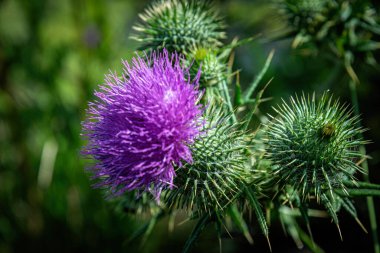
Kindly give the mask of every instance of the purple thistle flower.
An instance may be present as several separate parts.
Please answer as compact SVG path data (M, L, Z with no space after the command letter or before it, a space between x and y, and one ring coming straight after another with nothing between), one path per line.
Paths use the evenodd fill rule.
M148 190L158 199L163 188L172 186L175 173L173 165L181 166L181 160L192 163L192 156L188 145L193 143L195 137L199 134L202 111L201 106L197 104L201 95L198 89L199 72L195 80L190 81L189 71L182 66L183 59L176 54L170 54L165 50L161 53L153 53L145 60L139 57L134 57L130 66L127 61L123 62L125 67L123 77L118 77L115 72L107 75L105 80L107 84L99 86L101 91L95 93L97 98L94 102L90 102L87 112L87 118L83 123L83 134L88 141L82 152L83 154L94 158L97 162L90 169L94 176L101 181L94 186L109 188L111 196L116 196L131 190Z

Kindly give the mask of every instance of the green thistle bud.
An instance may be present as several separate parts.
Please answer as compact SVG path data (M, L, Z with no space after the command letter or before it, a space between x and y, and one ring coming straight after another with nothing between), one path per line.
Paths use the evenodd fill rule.
M192 164L186 164L176 170L176 176L174 180L174 186L172 190L165 192L164 201L168 207L184 209L189 211L194 214L211 214L215 211L221 211L241 193L245 184L249 182L252 177L252 172L249 165L249 151L251 144L252 136L248 135L237 129L238 125L230 125L228 122L228 117L222 115L220 111L209 109L207 113L207 121L204 127L202 136L197 139L191 148L192 152L193 160Z
M328 0L282 0L281 2L282 10L288 18L290 24L294 27L299 30L305 30L310 33L316 32L317 27L327 18L323 15L326 13L327 9Z
M192 0L188 1L178 0L159 0L152 4L144 13L140 15L142 22L133 28L138 32L134 39L143 43L141 50L150 49L155 50L165 48L169 51L176 51L181 53L185 53L195 48L203 47L206 48L215 48L221 45L220 40L224 38L225 34L222 30L224 26L214 9L211 8L207 1L200 1Z
M317 196L318 201L324 192L339 189L344 190L344 180L350 180L355 181L353 174L361 169L355 162L363 157L358 150L358 146L367 143L358 137L364 130L358 127L358 117L351 117L351 111L345 106L340 105L338 101L333 101L331 96L324 92L320 100L316 102L314 93L311 98L303 96L290 99L290 103L284 103L274 110L280 115L276 118L272 117L272 122L268 125L267 138L266 142L268 157L273 164L274 173L278 175L281 186L291 185L304 201L311 195Z
M196 76L199 70L201 70L201 74L199 83L202 88L216 85L226 74L226 66L216 53L211 51L204 48L198 48L191 53L188 58L191 62L188 64L192 64L190 69L190 73L192 77Z

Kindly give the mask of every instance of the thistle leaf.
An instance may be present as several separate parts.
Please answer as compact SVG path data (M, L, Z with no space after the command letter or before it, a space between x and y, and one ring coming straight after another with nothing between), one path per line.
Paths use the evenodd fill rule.
M209 216L206 214L199 219L193 230L187 240L182 251L184 253L188 253L192 247L199 237L202 232L207 226L210 222L211 221Z
M250 188L249 187L245 187L245 192L250 203L255 213L261 230L265 236L266 237L268 238L269 234L269 231L265 217L265 216L261 208L260 204L255 195L257 194ZM269 241L268 239L269 247L270 245Z
M249 232L248 226L247 225L242 215L237 208L238 207L234 204L230 206L228 210L228 214L229 214L233 221L238 227L241 231L247 240L250 244L253 244L253 240Z

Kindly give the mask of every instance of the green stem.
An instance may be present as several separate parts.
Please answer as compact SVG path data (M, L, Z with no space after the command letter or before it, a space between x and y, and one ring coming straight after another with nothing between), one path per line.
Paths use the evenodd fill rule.
M375 184L366 182L354 182L356 183L349 181L344 181L344 185L347 187L353 188L364 189L375 189L380 190L380 186L379 184Z
M261 70L258 75L254 80L249 86L248 90L245 92L244 97L244 101L248 101L251 97L257 86L260 82L267 71L270 65L274 55L274 50L272 50L269 54L267 58L263 68Z
M366 197L373 196L380 197L380 190L372 189L347 189L346 188L347 193L343 191L344 190L335 190L336 193L342 196L347 196L347 194L348 192L349 197L359 197L368 196Z
M373 198L372 196L368 196L367 199L367 204L369 215L370 223L374 245L374 252L376 253L380 253L380 249L379 238L377 230L376 214L375 209ZM351 94L351 100L354 108L354 112L356 115L360 115L360 112L358 99L356 86L357 84L352 80L349 81L349 86ZM366 173L364 175L364 180L369 183L369 173L368 164L367 160L363 160L362 167ZM359 149L359 151L364 157L366 154L366 150L364 146L365 145L361 145Z

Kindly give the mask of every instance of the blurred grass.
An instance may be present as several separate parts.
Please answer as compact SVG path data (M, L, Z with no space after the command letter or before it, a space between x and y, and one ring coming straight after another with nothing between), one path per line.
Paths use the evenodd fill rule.
M110 69L120 70L120 58L128 59L133 53L134 45L127 40L129 25L135 17L135 3L131 1L20 1L8 0L0 2L0 82L1 86L0 105L0 144L1 148L0 195L0 252L17 252L26 250L45 252L91 251L100 252L113 252L120 248L120 243L136 226L134 222L115 213L112 206L103 199L100 191L92 190L87 176L84 171L85 164L79 153L82 142L79 135L84 111L87 102L92 96L93 91L103 79L105 73Z
M0 0L0 252L93 252L140 251L150 252L165 251L169 247L174 252L179 252L192 228L188 225L175 228L176 232L168 235L166 221L161 222L142 250L138 244L126 245L122 244L144 221L115 211L115 205L104 200L100 190L93 190L84 169L87 163L79 155L82 142L80 135L81 124L87 103L93 96L93 92L109 70L121 71L121 59L130 59L138 45L128 38L138 13L149 1L43 0ZM306 58L290 50L290 41L264 43L259 39L252 44L241 47L236 52L235 69L242 69L242 83L249 83L261 68L266 56L272 48L276 49L274 61L266 78L276 77L264 95L276 98L271 103L263 104L262 111L269 112L272 104L279 101L280 97L302 91L332 89L344 99L349 97L338 70L321 58ZM228 29L230 39L235 36L242 38L262 33L262 37L282 29L283 23L275 10L270 8L267 1L226 1L218 0L217 4L230 25ZM366 137L374 142L367 148L373 157L369 167L379 167L380 157L379 111L371 107L374 100L380 96L379 88L374 85L380 81L375 69L365 69L360 72L365 80L359 88L365 126L371 128ZM219 252L218 243L212 231L206 233L195 251ZM227 239L223 240L224 252L234 252L246 249L248 245L241 236L236 235L234 241ZM267 250L265 239L259 236L254 248ZM274 238L274 249L295 248L291 243L277 246ZM282 232L280 228L273 227L273 237L277 238ZM373 182L379 182L379 171L372 173Z

